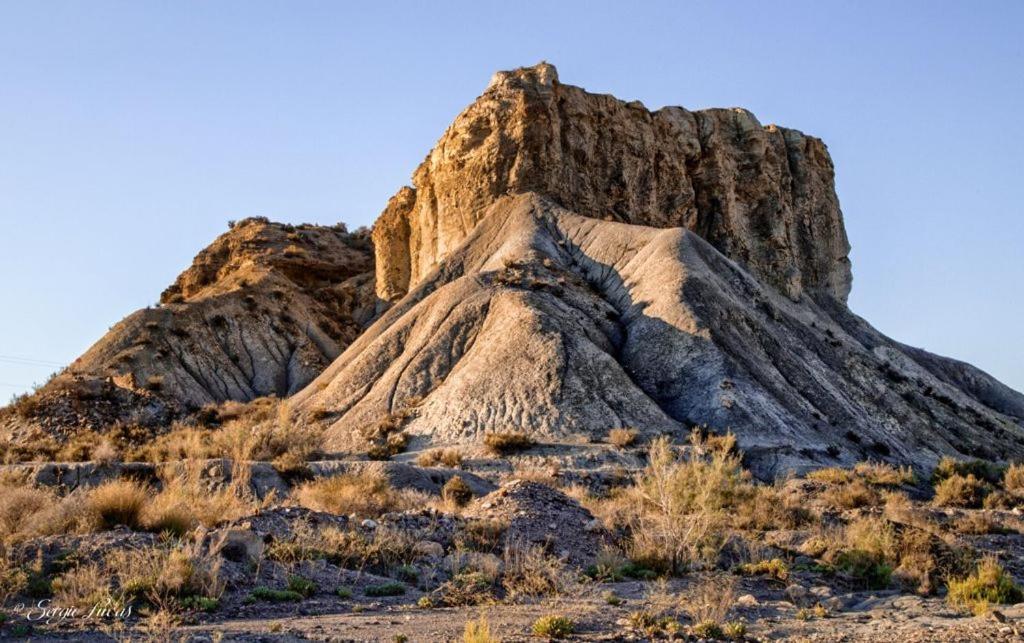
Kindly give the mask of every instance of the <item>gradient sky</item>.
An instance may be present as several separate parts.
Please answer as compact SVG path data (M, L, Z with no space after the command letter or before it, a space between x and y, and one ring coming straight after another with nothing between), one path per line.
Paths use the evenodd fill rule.
M287 222L370 224L457 114L483 90L494 71L548 60L558 66L561 81L657 106L744 106L769 123L793 127L825 139L837 167L837 185L853 250L853 310L899 341L974 363L1019 390L1024 389L1024 125L1024 2L779 2L680 2L426 3L258 2L57 2L0 0L0 389L0 400L43 380L56 366L75 358L122 316L157 300L160 292L232 220L256 214Z

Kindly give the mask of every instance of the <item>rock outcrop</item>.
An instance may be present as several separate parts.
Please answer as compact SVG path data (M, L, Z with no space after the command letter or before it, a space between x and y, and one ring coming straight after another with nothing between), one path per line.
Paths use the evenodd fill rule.
M426 445L479 444L487 431L524 430L543 445L571 450L575 444L601 442L612 427L636 427L644 440L665 432L684 438L694 424L735 433L753 471L764 478L826 465L849 465L864 459L889 460L928 469L943 455L997 459L1024 457L1024 397L969 366L903 346L881 335L832 296L802 297L797 303L767 285L693 231L607 222L574 214L543 195L523 194L501 198L479 216L480 223L463 243L349 347L314 383L292 398L296 413L328 422L328 447L359 452L366 449L361 429L392 413L416 406L403 429Z
M583 216L662 228L681 227L692 230L752 274L795 300L804 292L826 293L844 302L850 288L849 246L833 184L833 165L823 142L792 129L763 125L743 108L693 111L671 106L652 112L638 102L627 102L560 83L554 66L544 64L497 74L483 95L458 116L413 175L414 188L403 188L392 198L374 228L378 296L385 300L397 300L417 284L467 237L497 198L510 193L536 192Z
M117 421L160 427L176 416L212 403L271 395L282 397L296 393L325 368L362 330L374 315L372 243L365 232L349 234L343 226L282 225L260 218L242 220L198 254L193 263L162 295L160 306L137 311L121 321L83 355L39 391L20 404L20 417L7 410L8 422L35 424L56 435L81 428L100 429Z

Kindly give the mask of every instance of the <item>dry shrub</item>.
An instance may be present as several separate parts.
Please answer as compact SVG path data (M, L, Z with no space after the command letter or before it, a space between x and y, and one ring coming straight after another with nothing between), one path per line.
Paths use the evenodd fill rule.
M508 523L499 520L473 519L464 523L454 536L454 541L457 548L464 550L488 553L495 553L501 551L504 535L508 528Z
M909 468L898 468L886 463L876 462L860 462L850 469L833 467L820 469L806 474L807 479L825 484L826 488L819 493L818 498L828 506L844 509L852 509L879 505L883 501L885 489L890 489L914 483L914 472Z
M882 496L877 490L862 479L856 478L849 482L829 487L820 493L819 498L829 506L850 509L879 505L882 501Z
M341 515L356 514L362 516L378 516L389 512L402 511L425 505L427 501L425 494L409 490L394 490L384 475L376 473L344 474L308 482L295 489L292 493L292 497L299 505L311 509Z
M459 476L453 476L443 486L441 494L444 501L458 507L462 507L469 503L473 497L473 492L469 485Z
M957 520L953 527L953 531L962 534L979 535L1005 533L1006 529L989 515L979 512L972 512L963 516Z
M1003 477L1003 487L1006 492L1019 497L1024 496L1024 464L1012 464L1006 470Z
M229 484L216 485L204 478L202 462L192 460L165 466L160 473L163 485L162 490L152 498L143 511L142 523L145 528L156 532L168 531L180 535L199 525L210 527L222 522L236 519L255 512L260 505L249 488L249 467L244 463L234 462Z
M23 591L27 586L29 578L27 573L21 566L17 564L10 552L0 544L0 608L6 605L8 600Z
M225 587L220 577L221 557L204 552L199 543L179 543L176 548L158 547L112 551L104 561L105 570L125 600L140 598L161 610L178 611L182 599L192 596L219 598Z
M724 540L721 530L728 525L727 509L750 497L753 487L741 466L739 456L724 448L710 449L703 436L696 431L691 435L691 458L677 458L668 439L664 437L655 440L651 446L648 465L638 478L636 488L636 514L632 519L630 553L634 560L652 568L677 574L691 564L706 564L714 560Z
M295 526L292 539L273 542L267 549L266 558L286 564L292 564L305 560L325 560L340 567L361 571L366 570L381 574L387 574L414 562L420 556L416 549L417 539L409 532L381 526L370 532L332 527L318 528L303 522Z
M141 483L128 479L119 479L106 482L92 489L88 492L86 501L88 509L96 515L100 527L109 529L119 525L123 525L133 529L141 528L141 515L149 497L149 489Z
M636 429L628 428L616 428L609 431L607 438L608 443L621 449L629 447L636 443L639 433Z
M165 546L156 546L137 549L121 549L110 551L101 563L89 563L77 566L54 579L53 584L55 604L88 608L101 603L124 605L141 599L158 610L174 612L182 610L181 601L190 597L218 598L225 588L220 578L220 557L204 552L199 543L169 543Z
M116 600L111 592L110 579L107 573L97 563L90 563L75 567L52 580L53 600L54 604L69 607L76 607L87 611L97 604L112 603Z
M568 575L562 562L546 553L543 548L522 543L511 543L504 549L504 572L502 576L502 585L509 599L514 600L524 597L552 596L560 594L568 581Z
M119 452L113 441L108 438L103 438L92 451L91 457L93 461L99 464L108 466L117 462L119 458Z
M733 578L723 575L712 575L693 582L682 594L683 607L697 628L703 626L704 629L711 630L713 625L719 628L726 622L729 613L735 602L735 592L736 582Z
M854 477L852 471L837 467L828 467L808 472L805 476L806 479L832 485L844 484L852 481Z
M516 431L506 431L502 432L493 432L485 434L484 439L485 446L490 453L497 456L502 456L514 454L528 449L535 445L535 441L524 432Z
M217 407L204 409L203 415L220 427L213 428L174 423L170 431L142 447L135 448L128 453L127 459L135 461L168 462L193 459L228 458L237 461L271 461L281 470L292 470L321 454L318 446L322 443L323 429L315 425L295 423L286 404L274 397L261 397L246 403L228 401Z
M457 468L461 467L463 459L461 452L457 449L446 449L437 448L422 453L418 456L416 461L419 466L426 467L433 467L441 465L450 468Z
M208 429L177 423L172 424L169 431L142 445L129 449L124 456L127 461L164 462L170 462L188 459L205 459L219 456L219 454L213 443L214 432Z
M41 536L87 532L95 527L95 515L87 508L84 491L76 491L61 498L53 489L16 483L0 484L0 542L14 543Z
M855 474L865 480L868 484L880 486L888 486L893 487L912 484L916 481L911 467L896 467L887 463L875 462L860 462L855 465L853 470Z
M937 506L948 507L976 508L981 507L985 497L991 490L988 484L971 473L965 476L954 474L940 481L935 487L935 495L933 501Z

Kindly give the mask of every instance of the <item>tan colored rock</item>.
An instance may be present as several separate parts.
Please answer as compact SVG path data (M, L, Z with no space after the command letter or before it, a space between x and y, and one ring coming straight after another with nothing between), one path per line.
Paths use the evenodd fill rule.
M492 202L503 195L530 191L547 196L581 216L659 227L684 227L697 233L726 255L795 300L805 291L826 293L844 302L851 286L849 248L833 182L833 166L825 145L818 139L776 125L763 126L744 109L712 109L692 112L676 106L649 112L640 102L627 102L560 83L554 66L543 64L496 74L485 92L455 120L413 176L414 189L403 188L390 202L374 228L378 296L388 301L399 299L469 235Z
M85 353L32 397L28 418L5 409L0 424L16 432L29 425L58 435L81 428L101 429L115 422L163 427L176 416L207 404L269 395L288 396L303 388L353 341L375 314L371 242L365 233L351 234L342 226L282 225L261 218L242 220L198 254L193 263L162 295L160 306L136 311L117 324Z

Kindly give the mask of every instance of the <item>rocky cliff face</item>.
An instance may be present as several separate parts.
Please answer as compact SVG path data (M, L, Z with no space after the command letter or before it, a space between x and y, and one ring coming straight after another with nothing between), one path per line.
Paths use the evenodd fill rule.
M350 234L342 227L281 225L258 218L240 221L197 255L194 261L162 295L160 306L139 310L122 320L75 362L21 406L32 410L25 419L57 434L83 427L98 429L117 421L157 426L206 404L269 395L284 397L297 392L325 368L364 329L374 312L372 246L366 233Z
M412 188L403 188L389 203L374 228L378 297L395 301L416 285L469 235L491 204L502 195L526 192L542 194L574 212L587 217L663 228L682 227L696 232L726 256L795 301L803 292L822 293L844 302L851 286L849 247L833 183L833 165L823 142L786 127L762 126L750 112L742 109L689 110L672 106L651 112L638 102L629 103L560 83L553 65L544 64L496 74L485 93L459 115L414 174Z

